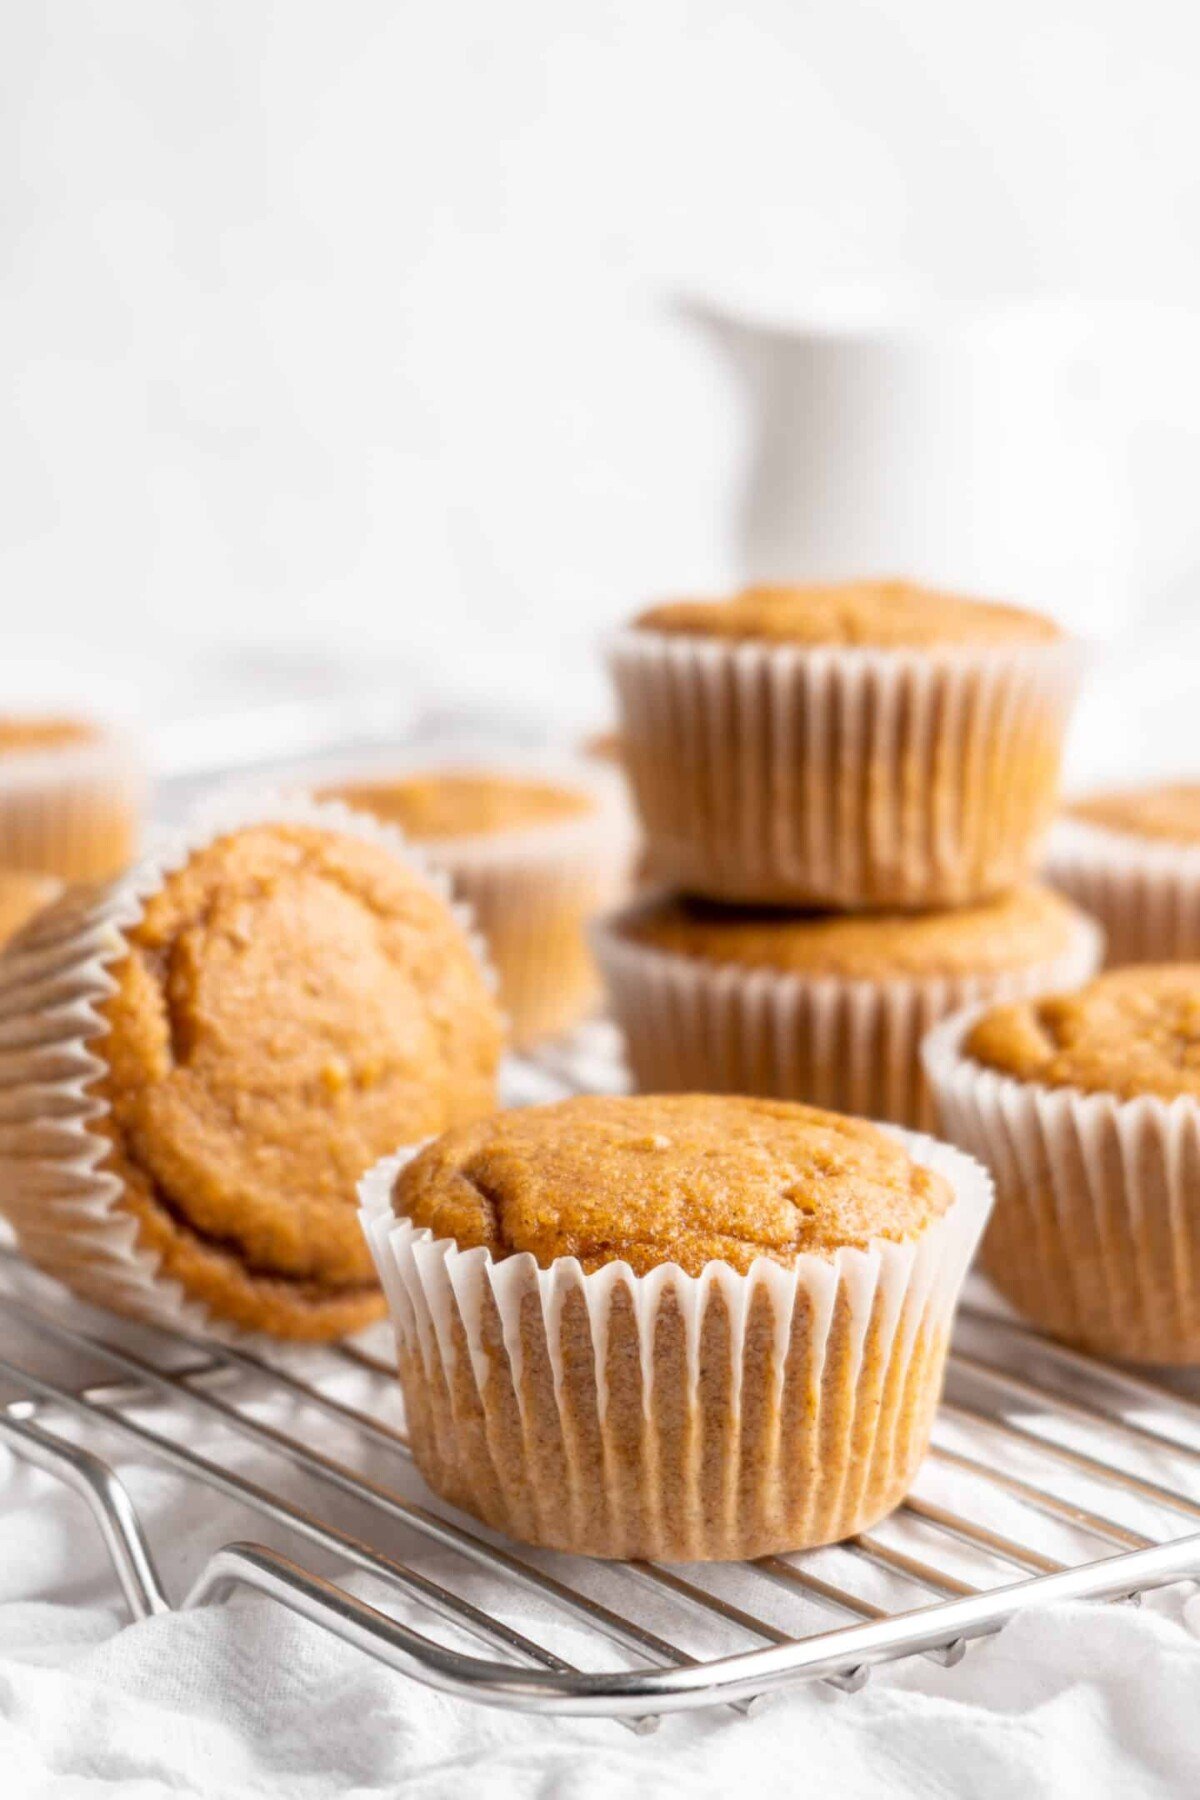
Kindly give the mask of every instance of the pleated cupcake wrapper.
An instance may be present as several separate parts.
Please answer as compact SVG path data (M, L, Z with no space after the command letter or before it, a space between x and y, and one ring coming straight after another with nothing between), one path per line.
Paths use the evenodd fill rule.
M732 966L642 944L624 934L621 914L595 927L593 941L637 1088L644 1092L716 1092L786 1098L928 1131L935 1128L934 1104L921 1070L920 1041L936 1022L972 1002L1015 998L1079 985L1097 970L1102 956L1103 936L1088 919L1076 920L1069 945L1056 957L992 973L872 981Z
M632 629L618 635L612 650L627 764L656 876L686 891L746 903L840 907L961 904L1013 886L1027 875L1053 811L1062 738L1078 684L1083 648L1069 639L1034 645L908 651L716 642Z
M306 796L230 796L197 810L188 829L172 834L125 876L101 890L81 890L27 926L0 960L0 1205L28 1259L90 1300L165 1326L233 1338L242 1335L162 1272L158 1255L140 1245L136 1220L120 1206L121 1180L101 1166L108 1152L107 1140L88 1127L107 1112L107 1104L87 1091L104 1072L100 1041L107 1028L98 1010L116 988L108 969L127 952L129 932L168 876L211 842L243 827L266 823L311 825L378 843L416 870L440 896L449 900L449 882L394 830L335 803L316 803ZM455 900L451 906L491 987L496 981L468 908Z
M696 1278L670 1263L642 1277L620 1262L586 1274L575 1257L541 1268L527 1252L497 1261L483 1248L464 1250L392 1214L392 1192L412 1149L378 1163L361 1184L362 1219L392 1314L413 1450L433 1489L513 1537L592 1555L690 1560L738 1558L843 1538L883 1515L901 1500L927 1447L957 1295L991 1204L991 1180L973 1160L929 1138L896 1132L918 1161L948 1176L957 1196L950 1210L913 1241L801 1256L791 1269L759 1258L746 1274L714 1261Z
M1106 930L1108 965L1200 959L1200 846L1151 840L1081 821L1063 818L1051 831L1044 868L1045 878L1091 913Z
M1039 1328L1101 1354L1148 1362L1188 1364L1200 1362L1200 1104L1186 1096L1169 1102L1150 1095L1124 1100L1106 1094L1043 1086L988 1069L965 1054L962 1045L981 1009L975 1007L938 1025L925 1042L924 1063L947 1137L993 1169L997 1199L980 1264L1004 1295Z
M141 758L134 742L119 732L105 732L93 742L0 757L0 866L57 875L71 881L107 877L133 854L146 791L146 779Z
M349 784L459 766L527 779L535 775L589 795L595 808L584 816L508 831L424 842L421 849L428 862L446 873L487 941L517 1045L568 1028L588 1012L599 998L599 983L585 935L586 920L628 896L635 842L619 774L570 759L481 750L476 752L384 754L319 772L320 785Z

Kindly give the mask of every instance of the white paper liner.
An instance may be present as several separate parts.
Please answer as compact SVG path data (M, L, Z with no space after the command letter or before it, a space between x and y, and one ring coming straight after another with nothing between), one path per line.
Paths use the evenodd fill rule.
M560 755L460 746L444 751L380 751L364 759L312 766L293 772L292 780L309 790L399 779L419 773L471 769L502 777L545 780L586 795L593 804L585 815L514 830L424 841L420 846L427 862L447 873L488 944L517 1048L569 1028L596 1006L601 986L585 933L589 918L628 897L636 841L621 775L615 770Z
M927 1137L895 1131L915 1159L947 1176L956 1191L953 1206L916 1240L800 1257L791 1269L759 1258L745 1275L715 1261L694 1278L672 1263L639 1277L622 1261L585 1274L576 1258L561 1258L544 1270L528 1252L495 1261L485 1247L465 1251L392 1214L393 1184L415 1148L381 1161L360 1184L363 1223L391 1311L414 1455L433 1489L517 1539L598 1556L687 1560L743 1558L841 1539L877 1520L904 1497L927 1446L958 1293L991 1204L991 1180L975 1161Z
M1147 838L1067 817L1056 823L1050 835L1044 866L1044 878L1091 913L1106 930L1108 966L1145 962L1200 960L1200 847Z
M143 759L131 736L111 728L99 728L96 738L79 743L0 756L0 865L12 869L56 875L66 880L110 879L135 855L147 784Z
M1103 952L1102 933L1082 915L1073 922L1069 943L1056 957L1002 970L921 978L896 976L877 981L754 968L715 962L635 941L623 932L619 913L593 928L593 941L637 1089L646 1092L714 1092L783 1098L927 1131L935 1129L935 1109L921 1066L920 1043L932 1024L972 1002L1016 998L1080 985L1097 971Z
M656 876L686 891L735 902L839 908L961 905L1019 884L1029 873L1054 810L1061 743L1082 667L1082 646L1066 639L1031 645L886 650L724 642L630 628L617 636L612 651L627 765Z
M996 1204L979 1263L1011 1304L1040 1328L1102 1355L1163 1364L1200 1363L1200 1104L1185 1095L1169 1102L1151 1095L1128 1099L1066 1087L1053 1088L988 1069L963 1053L963 1042L982 1009L976 1006L941 1023L924 1042L923 1059L947 1137L990 1167L996 1181Z
M397 855L452 907L490 988L496 980L468 907L450 898L450 882L395 830L333 802L317 803L303 795L224 796L197 808L186 828L169 834L123 878L31 921L0 960L0 1205L28 1259L90 1300L164 1326L228 1337L240 1334L161 1270L159 1255L139 1242L137 1220L119 1205L120 1177L102 1168L109 1146L88 1124L106 1113L107 1105L88 1091L106 1067L94 1047L108 1029L98 1009L115 990L107 968L127 952L127 934L167 876L208 844L240 828L265 823L313 825L378 844Z

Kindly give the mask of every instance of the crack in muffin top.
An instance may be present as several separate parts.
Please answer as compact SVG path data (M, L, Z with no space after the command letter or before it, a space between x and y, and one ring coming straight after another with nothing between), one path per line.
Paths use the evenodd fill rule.
M1077 991L996 1006L981 1016L965 1039L964 1053L986 1068L1042 1085L1109 1093L1125 1100L1146 1094L1169 1100L1183 1096L1200 1097L1200 964L1137 965L1103 974Z
M997 972L1049 960L1067 951L1084 918L1077 908L1047 888L1033 884L983 904L930 913L800 914L757 908L737 908L689 898L661 896L618 916L613 924L619 938L708 962L848 979L879 980L892 976L934 976Z
M334 799L397 826L417 842L491 834L555 824L581 817L595 809L591 795L544 779L498 775L483 771L447 770L422 773L394 779L382 778L322 788L319 798Z
M543 1268L562 1257L577 1257L586 1271L624 1260L640 1275L671 1261L693 1276L714 1260L744 1272L761 1256L788 1266L805 1253L829 1254L844 1246L865 1248L873 1237L902 1241L918 1235L952 1205L953 1191L943 1176L917 1163L898 1140L873 1124L791 1102L723 1096L584 1097L505 1113L453 1130L419 1152L397 1177L392 1201L396 1213L465 1249L485 1245L496 1259L528 1251Z
M827 585L754 585L727 599L687 599L655 605L638 615L635 627L665 633L808 645L886 648L1007 645L1045 642L1062 638L1061 629L1049 618L1021 607L942 592L899 580L871 580Z
M127 932L128 954L109 969L116 991L101 1009L109 1030L93 1046L107 1067L94 1089L111 1109L95 1126L112 1143L108 1165L123 1177L127 1210L153 1216L158 1235L174 1243L186 1232L192 1259L237 1258L245 1272L342 1289L371 1283L374 1271L356 1217L355 1184L362 1170L401 1138L433 1132L493 1108L502 1035L499 1015L465 933L437 892L387 847L316 826L273 823L242 828L195 852L147 901L142 919Z
M1130 835L1191 845L1200 843L1200 782L1171 784L1101 792L1071 804L1067 809L1068 817Z

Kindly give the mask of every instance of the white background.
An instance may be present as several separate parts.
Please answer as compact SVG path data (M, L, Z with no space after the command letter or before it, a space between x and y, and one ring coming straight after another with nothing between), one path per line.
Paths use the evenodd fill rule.
M788 322L870 307L905 318L1064 295L1099 327L1117 426L1106 441L1123 529L1112 579L1129 605L1098 608L1099 627L1145 646L1154 706L1126 691L1128 734L1141 754L1165 685L1186 711L1196 590L1200 308L1200 46L1191 6L1028 0L990 9L948 0L608 4L257 0L21 0L1 13L0 590L9 681L101 676L151 712L198 710L217 689L282 693L352 676L462 690L482 703L559 720L604 712L593 647L601 628L659 592L719 585L755 559L738 526L754 426L732 371L687 313L698 300ZM1095 503L1097 541L1108 544L1110 506Z

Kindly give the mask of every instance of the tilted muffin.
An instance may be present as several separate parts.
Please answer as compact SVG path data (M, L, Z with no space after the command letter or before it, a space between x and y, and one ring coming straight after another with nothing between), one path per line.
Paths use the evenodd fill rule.
M498 1115L384 1162L362 1183L363 1219L393 1315L411 1441L420 1469L436 1492L500 1530L536 1544L606 1557L739 1558L835 1541L873 1523L904 1497L928 1443L956 1297L990 1201L985 1173L946 1146L785 1102L708 1095L609 1099L590 1097Z
M779 1096L929 1130L934 1110L920 1067L920 1039L933 1023L970 1002L1038 992L1084 981L1099 965L1103 940L1086 916L1046 888L1030 885L1001 898L952 912L830 915L729 908L715 903L662 896L607 918L593 937L637 1086L646 1091L710 1091Z
M1009 1299L1043 1329L1105 1355L1186 1365L1200 1361L1200 965L1139 966L1106 973L1077 991L965 1013L939 1027L926 1043L926 1066L948 1136L993 1167L998 1200L981 1259L983 1267Z
M357 824L345 810L281 807L273 814L200 831L172 854L105 890L71 891L29 928L0 964L0 1035L21 1053L6 1058L2 1110L11 1124L0 1139L0 1201L28 1257L90 1299L160 1322L233 1325L297 1339L340 1336L378 1316L383 1306L355 1214L356 1178L398 1135L427 1136L492 1108L502 1026L477 953L436 884L379 828Z
M52 876L0 869L0 950L31 919L59 896L63 889L62 881Z
M400 827L451 879L457 892L470 906L489 947L515 1044L522 1046L570 1027L593 1008L600 989L585 933L587 919L626 895L631 851L631 829L617 777L608 771L582 773L573 766L555 775L466 767L425 768L405 773L377 773L323 787L317 791Z
M0 714L0 868L77 880L100 880L114 876L129 863L136 850L145 782L136 753L127 737L89 719L52 715Z
M741 904L851 908L961 906L1003 891L1028 877L1055 806L1062 739L1078 679L1079 650L1051 621L1031 612L888 581L821 587L752 587L727 601L681 601L650 608L617 638L613 656L626 760L656 874L674 888Z
M1069 806L1051 834L1046 863L1046 878L1093 913L1104 928L1110 965L1200 958L1200 781L1101 792Z

